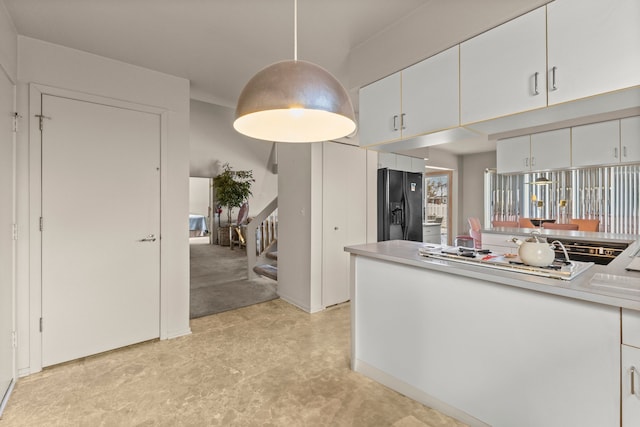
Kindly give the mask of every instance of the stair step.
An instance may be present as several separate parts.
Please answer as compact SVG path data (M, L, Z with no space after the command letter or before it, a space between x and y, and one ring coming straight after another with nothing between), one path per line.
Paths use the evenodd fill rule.
M253 268L253 271L257 274L277 281L277 272L278 270L276 266L266 264L264 265L258 265Z
M265 256L270 259L271 259L278 260L277 251L273 251L271 252L267 252Z

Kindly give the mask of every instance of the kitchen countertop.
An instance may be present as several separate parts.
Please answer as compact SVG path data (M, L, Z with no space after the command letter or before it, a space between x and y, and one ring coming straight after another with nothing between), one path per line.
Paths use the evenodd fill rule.
M432 270L443 272L550 294L640 311L640 272L626 271L625 268L640 249L640 240L634 241L634 236L605 233L581 232L561 230L542 230L547 235L562 238L571 237L584 240L597 240L617 242L632 242L627 249L608 265L594 265L586 271L570 281L535 276L523 273L500 270L485 266L466 264L458 262L424 257L418 253L418 248L434 246L426 243L397 240L349 246L344 249L351 254ZM522 235L522 229L496 228L490 232Z
M532 231L538 231L544 237L551 237L563 239L569 238L584 241L597 241L621 243L632 243L639 239L640 236L636 235L614 233L596 232L591 232L572 230L562 230L538 228L533 229L529 228L495 227L494 228L484 229L481 231L484 233L514 235L523 236L530 235Z

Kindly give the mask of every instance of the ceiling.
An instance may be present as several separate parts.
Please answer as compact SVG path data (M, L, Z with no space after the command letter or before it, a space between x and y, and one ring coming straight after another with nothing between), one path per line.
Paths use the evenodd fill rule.
M293 0L1 0L5 5L19 34L88 52L191 80L191 98L233 108L244 85L258 70L274 62L294 58ZM298 0L298 58L316 63L333 73L349 90L357 110L357 89L548 2L541 0Z

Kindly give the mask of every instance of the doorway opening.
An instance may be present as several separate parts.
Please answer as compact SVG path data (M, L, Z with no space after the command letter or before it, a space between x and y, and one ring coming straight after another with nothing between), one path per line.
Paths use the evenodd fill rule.
M452 245L452 238L450 230L452 229L451 218L452 219L450 197L450 184L452 180L452 171L448 170L444 171L430 172L425 173L424 197L425 209L425 218L427 222L437 222L441 224L440 229L440 244Z

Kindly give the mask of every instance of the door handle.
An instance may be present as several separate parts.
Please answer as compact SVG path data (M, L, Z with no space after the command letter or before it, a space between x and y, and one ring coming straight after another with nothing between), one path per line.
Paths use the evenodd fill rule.
M155 235L153 234L151 234L146 237L138 241L143 242L155 242L156 240Z

